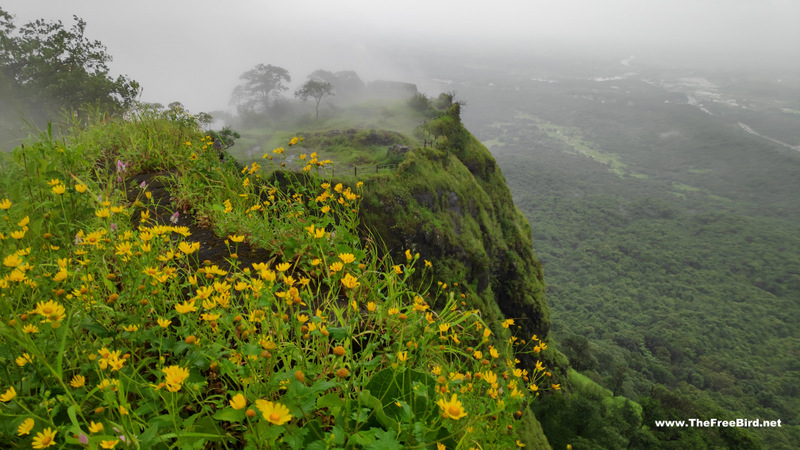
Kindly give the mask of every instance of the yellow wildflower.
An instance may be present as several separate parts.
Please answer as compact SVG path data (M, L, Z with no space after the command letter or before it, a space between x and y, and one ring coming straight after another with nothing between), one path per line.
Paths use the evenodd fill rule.
M338 256L342 262L346 264L349 263L353 262L355 260L355 256L353 254L347 253L342 253L338 255Z
M36 449L40 449L48 447L55 445L55 436L57 432L49 427L38 433L33 439L32 448Z
M30 418L26 418L19 426L17 430L18 437L19 436L21 436L29 434L32 429L34 425L34 419Z
M195 300L194 299L188 300L180 304L175 304L175 310L181 314L185 314L191 312L197 311L197 308L195 306Z
M11 254L7 256L6 256L3 261L3 265L14 268L20 266L23 262L22 258L15 254Z
M85 385L85 381L86 381L85 377L82 375L76 375L71 379L70 384L73 388L79 388Z
M99 433L103 431L104 427L102 423L97 423L93 421L91 421L89 426L88 427L89 432L93 434Z
M457 398L457 394L453 394L449 401L445 401L444 399L440 399L436 402L442 410L442 416L449 419L458 420L462 418L468 416L464 409L461 402Z
M17 394L13 386L11 386L1 395L0 396L0 401L4 402L8 402L15 398Z
M345 274L344 278L341 281L343 285L347 288L352 289L360 285L360 284L357 280L357 278L349 274Z
M275 425L282 425L291 420L292 416L286 406L276 402L277 403L270 402L259 398L255 403L257 408L261 411L265 420Z
M230 403L231 407L237 410L240 410L246 407L246 399L243 394L239 393L237 393L237 394L233 396L229 403Z
M189 373L188 369L175 365L174 365L161 369L165 376L165 381L167 388L170 392L176 392L180 390L183 382L189 377Z

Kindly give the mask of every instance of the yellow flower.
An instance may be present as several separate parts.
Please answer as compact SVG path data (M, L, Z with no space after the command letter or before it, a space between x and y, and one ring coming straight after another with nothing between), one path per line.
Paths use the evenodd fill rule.
M243 241L245 237L244 235L231 235L227 237L233 242L238 243L244 242Z
M78 193L83 193L89 188L84 184L77 184L74 187Z
M286 406L279 403L270 402L259 398L255 403L257 408L262 412L264 419L275 425L282 425L291 420L292 416Z
M10 235L13 239L20 240L25 236L26 230L22 229L24 230L16 230L11 232Z
M4 210L8 210L11 207L12 203L8 198L3 199L5 200L0 201L0 209Z
M442 417L456 420L468 416L464 409L461 402L457 398L457 394L453 394L450 400L446 402L444 399L440 399L436 402L442 410Z
M360 285L360 284L357 280L357 278L349 274L345 274L344 278L341 281L343 285L347 288L352 289Z
M100 447L107 449L113 449L119 441L120 440L104 440L100 442Z
M106 218L110 217L110 210L107 208L102 208L95 211L95 215L99 218Z
M26 418L19 426L17 430L18 436L21 436L29 434L32 429L34 425L34 419L30 418Z
M59 179L55 178L47 182L48 185L53 186L54 186L61 183L61 182Z
M31 334L36 333L40 330L39 329L36 325L31 324L27 324L22 329L25 334Z
M405 252L405 256L408 261L411 261L413 259L413 255L412 255L410 250L408 248Z
M85 381L86 381L85 377L81 375L76 375L71 379L70 384L73 388L79 388L85 385Z
M353 254L347 253L342 253L338 255L338 256L342 262L346 264L349 263L353 262L355 260L355 256Z
M22 258L15 254L10 254L4 258L3 263L5 266L14 268L20 266L23 262Z
M195 306L195 299L185 301L181 304L176 304L175 307L176 311L181 314L185 314L191 312L197 311L197 308Z
M377 306L375 302L368 302L367 305L367 309L369 312L373 312L376 310Z
M237 393L237 394L233 396L229 403L233 409L240 410L246 407L246 399L243 394L239 393Z
M23 367L27 364L33 362L34 357L26 353L23 353L23 355L16 358L15 362L19 367Z
M61 269L54 275L53 280L57 282L59 282L65 280L68 276L69 275L67 270L65 269Z
M103 431L104 427L102 423L97 423L93 421L91 421L89 426L88 429L90 433L94 434L99 433Z
M407 361L408 357L408 352L404 351L402 352L398 352L397 355L398 359L402 362L403 362Z
M4 394L0 395L0 401L4 402L8 402L15 398L17 394L13 386L12 386L8 388Z
M341 271L343 268L343 263L340 261L336 261L330 265L330 271L334 273Z
M37 303L35 313L44 317L46 322L54 322L52 321L60 322L66 317L65 308L61 305L54 301L51 300Z
M157 321L158 325L163 328L166 328L170 326L171 322L171 320L160 318L158 318Z
M502 327L507 329L509 326L514 325L514 320L512 319L507 319L503 322L502 323Z
M165 381L167 388L170 392L176 392L180 390L182 384L189 376L188 369L176 365L172 365L161 370L165 375Z
M60 195L64 193L66 189L66 185L60 183L55 185L52 188L53 193Z
M178 246L180 251L187 255L191 254L198 250L199 250L200 244L199 242L195 242L190 244L185 241L181 241Z
M132 324L128 325L123 325L123 329L126 331L130 332L134 332L138 330L139 328L139 326L135 324Z
M277 270L280 272L284 272L290 268L291 266L291 264L287 262L283 262L285 263L278 264L276 267L276 271Z
M33 439L32 448L36 449L40 449L48 447L55 445L55 436L57 432L48 427L41 432L36 435Z

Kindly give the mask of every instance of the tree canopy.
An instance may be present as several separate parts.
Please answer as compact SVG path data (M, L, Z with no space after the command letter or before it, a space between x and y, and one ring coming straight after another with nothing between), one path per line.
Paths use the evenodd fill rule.
M108 65L112 60L105 47L99 40L91 40L85 36L86 22L74 15L75 23L68 29L61 21L51 22L39 19L17 28L12 15L0 8L0 88L4 98L12 99L25 109L33 108L44 109L64 108L75 111L85 104L91 104L106 109L131 106L139 91L139 84L124 75L111 77Z
M287 70L278 66L259 64L256 67L242 74L240 78L244 82L235 88L232 94L231 102L236 105L239 112L254 112L267 113L269 106L270 98L275 97L288 89L285 83L291 82L291 78Z

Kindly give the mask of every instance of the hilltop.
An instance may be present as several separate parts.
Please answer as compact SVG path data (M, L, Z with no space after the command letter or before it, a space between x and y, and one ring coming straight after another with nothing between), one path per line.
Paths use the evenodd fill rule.
M361 179L335 172L335 163L310 147L318 135L297 133L255 161L236 161L219 153L212 138L184 111L143 108L124 119L105 116L71 128L58 140L49 131L13 151L3 162L4 179L0 204L3 262L0 360L3 364L1 437L16 444L121 446L128 442L144 447L305 448L343 447L396 448L418 445L458 448L471 446L549 448L529 405L543 392L560 390L559 373L548 367L547 310L526 224L515 209L489 154L459 125L457 103L421 127L434 133L437 149L419 146L416 138L382 130L353 133L374 145L373 135L407 148L395 165ZM409 231L426 211L437 224L417 237ZM378 225L405 214L410 217L383 235ZM430 175L430 197L415 183L422 171ZM512 299L507 294L522 285L531 295ZM421 201L404 213L400 206L412 199ZM481 269L496 266L487 277Z

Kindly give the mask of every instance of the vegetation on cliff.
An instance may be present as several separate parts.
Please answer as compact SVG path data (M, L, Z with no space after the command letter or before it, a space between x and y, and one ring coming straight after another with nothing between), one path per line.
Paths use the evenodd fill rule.
M324 155L309 151L288 162L286 150L303 144L296 137L245 167L223 158L193 118L179 111L146 109L125 119L105 117L74 129L62 140L47 132L4 158L0 201L2 258L0 344L0 437L14 445L166 448L210 445L226 448L391 448L548 447L528 408L541 391L560 388L537 356L547 345L510 321L490 325L497 312L482 313L463 301L478 284L450 279L435 284L430 276L440 261L420 248L406 248L394 259L377 242L366 239L359 212L372 194L360 181L331 179ZM530 355L531 366L518 365L519 355Z

